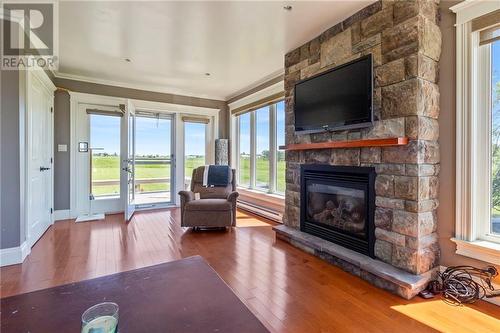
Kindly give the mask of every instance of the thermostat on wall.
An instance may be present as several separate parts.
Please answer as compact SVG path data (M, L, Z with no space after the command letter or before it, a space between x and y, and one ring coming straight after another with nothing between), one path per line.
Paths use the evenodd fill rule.
M88 152L88 142L79 142L78 148L79 152Z

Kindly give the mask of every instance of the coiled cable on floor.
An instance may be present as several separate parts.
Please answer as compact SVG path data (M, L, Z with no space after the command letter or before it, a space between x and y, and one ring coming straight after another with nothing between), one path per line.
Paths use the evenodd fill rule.
M480 299L492 297L500 296L500 290L495 290L492 284L492 280L499 274L495 267L491 266L481 269L470 266L450 266L442 272L438 274L438 279L431 281L426 289L435 294L442 293L445 301L455 305L468 304L473 303Z

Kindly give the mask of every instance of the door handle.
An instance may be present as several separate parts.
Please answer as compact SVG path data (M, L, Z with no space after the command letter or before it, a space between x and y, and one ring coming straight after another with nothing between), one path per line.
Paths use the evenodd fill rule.
M50 167L40 167L40 172L50 170Z

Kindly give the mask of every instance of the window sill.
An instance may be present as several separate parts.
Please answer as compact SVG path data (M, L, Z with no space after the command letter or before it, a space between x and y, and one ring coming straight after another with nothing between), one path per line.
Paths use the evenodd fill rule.
M263 190L255 189L251 189L247 187L239 187L238 185L237 190L237 191L241 191L248 194L258 195L256 196L264 195L270 198L274 198L278 200L284 200L284 194L274 193L270 193Z
M457 254L480 260L497 265L500 265L500 244L484 240L468 241L452 238L450 239L456 243L456 252Z
M246 202L264 208L283 214L284 210L284 197L276 194L272 194L255 190L252 190L245 188L238 187L237 190L240 195L238 199L241 202Z

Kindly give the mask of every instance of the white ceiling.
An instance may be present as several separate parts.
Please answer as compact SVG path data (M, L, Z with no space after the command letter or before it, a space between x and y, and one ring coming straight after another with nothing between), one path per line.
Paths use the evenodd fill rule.
M375 0L346 1L253 1L239 2L227 1L177 2L111 1L59 2L59 52L60 64L57 76L128 87L217 99L226 99L263 80L283 71L284 54L315 37L328 28L348 17ZM283 5L293 5L292 11L283 10ZM126 62L124 58L130 58L132 62ZM204 74L210 72L209 78Z

